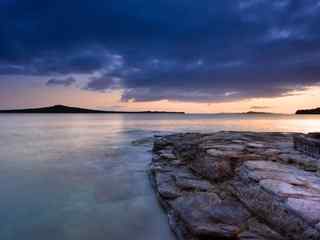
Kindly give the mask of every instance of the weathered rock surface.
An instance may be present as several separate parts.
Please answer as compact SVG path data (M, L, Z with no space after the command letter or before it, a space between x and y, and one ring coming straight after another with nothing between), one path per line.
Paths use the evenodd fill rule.
M150 175L162 206L167 210L170 224L178 239L195 240L211 240L228 239L251 240L300 240L305 239L320 240L320 160L305 155L295 150L293 146L293 138L298 134L236 132L220 132L211 134L203 134L191 133L170 135L155 138Z

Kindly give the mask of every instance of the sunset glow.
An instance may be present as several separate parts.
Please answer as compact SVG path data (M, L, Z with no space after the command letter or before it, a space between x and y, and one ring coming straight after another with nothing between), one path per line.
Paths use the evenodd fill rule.
M293 113L298 109L318 107L320 101L319 38L318 24L320 9L317 1L310 0L303 4L292 1L246 1L242 0L213 2L207 1L201 3L174 1L97 1L88 8L87 1L60 1L44 4L39 0L35 1L32 8L26 1L5 0L0 2L0 33L5 35L0 39L0 108L35 107L59 104L113 110L126 110L130 111L147 110L182 111L190 113L208 113L257 111L262 112Z
M95 92L84 90L75 86L66 88L64 87L57 87L55 88L43 86L32 88L26 88L23 86L13 89L9 86L6 87L0 97L1 100L0 105L3 108L23 108L31 106L35 107L59 104L64 104L72 106L80 106L90 108L108 110L131 111L146 111L150 110L157 111L182 111L188 113L237 113L250 111L279 113L292 114L298 109L309 108L315 108L319 106L320 100L320 87L317 86L290 92L286 95L277 97L267 98L251 98L242 100L213 102L202 103L164 100L156 101L146 101L142 102L128 101L127 102L121 101L122 90L113 90L106 92Z

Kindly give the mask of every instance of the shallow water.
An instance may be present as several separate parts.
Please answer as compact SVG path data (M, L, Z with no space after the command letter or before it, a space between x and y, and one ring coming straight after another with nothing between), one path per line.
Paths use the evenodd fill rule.
M258 115L132 115L128 114L102 115L87 115L0 115L0 193L0 240L28 239L37 240L66 239L115 240L170 240L174 238L168 227L166 217L159 206L149 183L146 170L150 160L150 146L132 146L131 141L147 137L157 133L164 133L180 131L193 131L212 132L221 130L284 131L307 132L320 130L320 116Z

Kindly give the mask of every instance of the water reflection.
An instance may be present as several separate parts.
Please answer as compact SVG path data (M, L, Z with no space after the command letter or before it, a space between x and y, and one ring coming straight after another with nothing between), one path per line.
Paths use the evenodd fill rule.
M132 146L130 141L147 137L159 132L196 131L211 132L221 130L288 131L299 132L319 131L320 116L277 116L211 115L0 115L0 122L2 129L0 133L0 190L2 194L0 201L0 240L23 239L87 239L98 240L102 239L119 240L126 239L147 240L174 239L167 225L167 219L159 207L148 180L146 170L150 159L149 146Z

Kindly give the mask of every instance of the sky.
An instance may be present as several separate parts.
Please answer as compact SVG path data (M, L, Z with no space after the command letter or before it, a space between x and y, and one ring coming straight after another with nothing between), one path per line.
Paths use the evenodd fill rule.
M257 111L291 113L300 108L320 107L320 0L161 0L67 0L44 1L40 0L0 0L0 108L6 109L11 108L34 107L59 104L110 110L157 110L207 113Z

